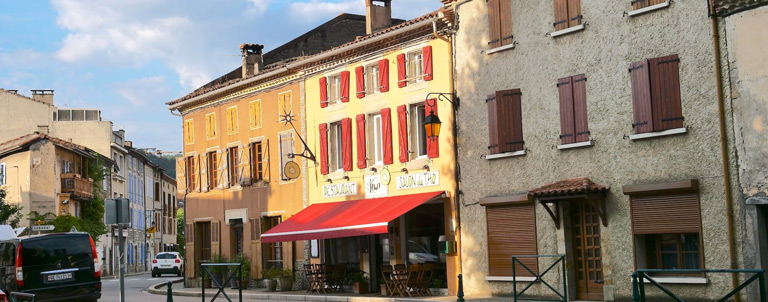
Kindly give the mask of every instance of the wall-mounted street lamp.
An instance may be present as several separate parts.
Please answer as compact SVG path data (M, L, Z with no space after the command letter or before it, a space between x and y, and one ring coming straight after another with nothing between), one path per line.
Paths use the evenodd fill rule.
M433 140L438 139L441 127L441 122L438 116L436 115L434 110L438 100L443 100L447 101L455 107L453 108L458 107L459 101L458 97L453 93L440 93L432 92L428 93L425 99L425 103L429 108L429 114L425 118L424 122L424 126L426 131L426 135L429 139ZM429 98L433 95L437 95L437 98Z

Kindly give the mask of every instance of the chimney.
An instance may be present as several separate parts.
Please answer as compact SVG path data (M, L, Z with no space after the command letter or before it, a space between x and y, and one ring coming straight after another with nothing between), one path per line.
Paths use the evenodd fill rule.
M246 78L254 75L258 73L264 69L264 66L262 54L262 50L265 46L258 44L241 44L240 47L242 55L242 78Z
M129 147L132 148L132 141L124 141L124 145L125 147Z
M53 105L53 94L54 90L31 90L34 101L35 100L51 105Z
M366 6L366 33L371 34L391 26L392 22L391 5L391 0L365 0Z

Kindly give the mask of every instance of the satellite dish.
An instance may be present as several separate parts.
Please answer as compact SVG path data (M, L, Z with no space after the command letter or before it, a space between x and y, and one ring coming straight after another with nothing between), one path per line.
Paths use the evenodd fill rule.
M299 164L294 161L290 161L285 164L284 171L285 176L289 179L295 179L299 177L300 175L300 168Z

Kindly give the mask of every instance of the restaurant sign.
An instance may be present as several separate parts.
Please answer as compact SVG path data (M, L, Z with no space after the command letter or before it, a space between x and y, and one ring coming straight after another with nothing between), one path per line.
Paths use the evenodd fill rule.
M364 182L363 184L366 198L381 197L388 196L388 186L382 183L381 175L377 174L375 175L366 175L364 178Z
M424 187L435 186L439 185L439 176L438 171L432 171L428 172L421 173L415 174L408 174L402 175L397 177L397 189L400 190L418 188Z
M332 184L323 186L323 198L329 198L343 196L357 195L357 182L347 182L349 183Z

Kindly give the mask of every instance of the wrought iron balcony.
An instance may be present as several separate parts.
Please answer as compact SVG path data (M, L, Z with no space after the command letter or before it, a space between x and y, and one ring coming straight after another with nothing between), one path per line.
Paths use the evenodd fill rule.
M71 193L77 197L86 198L93 198L93 180L86 178L82 178L79 174L75 173L62 173L61 176L61 189L62 193Z

